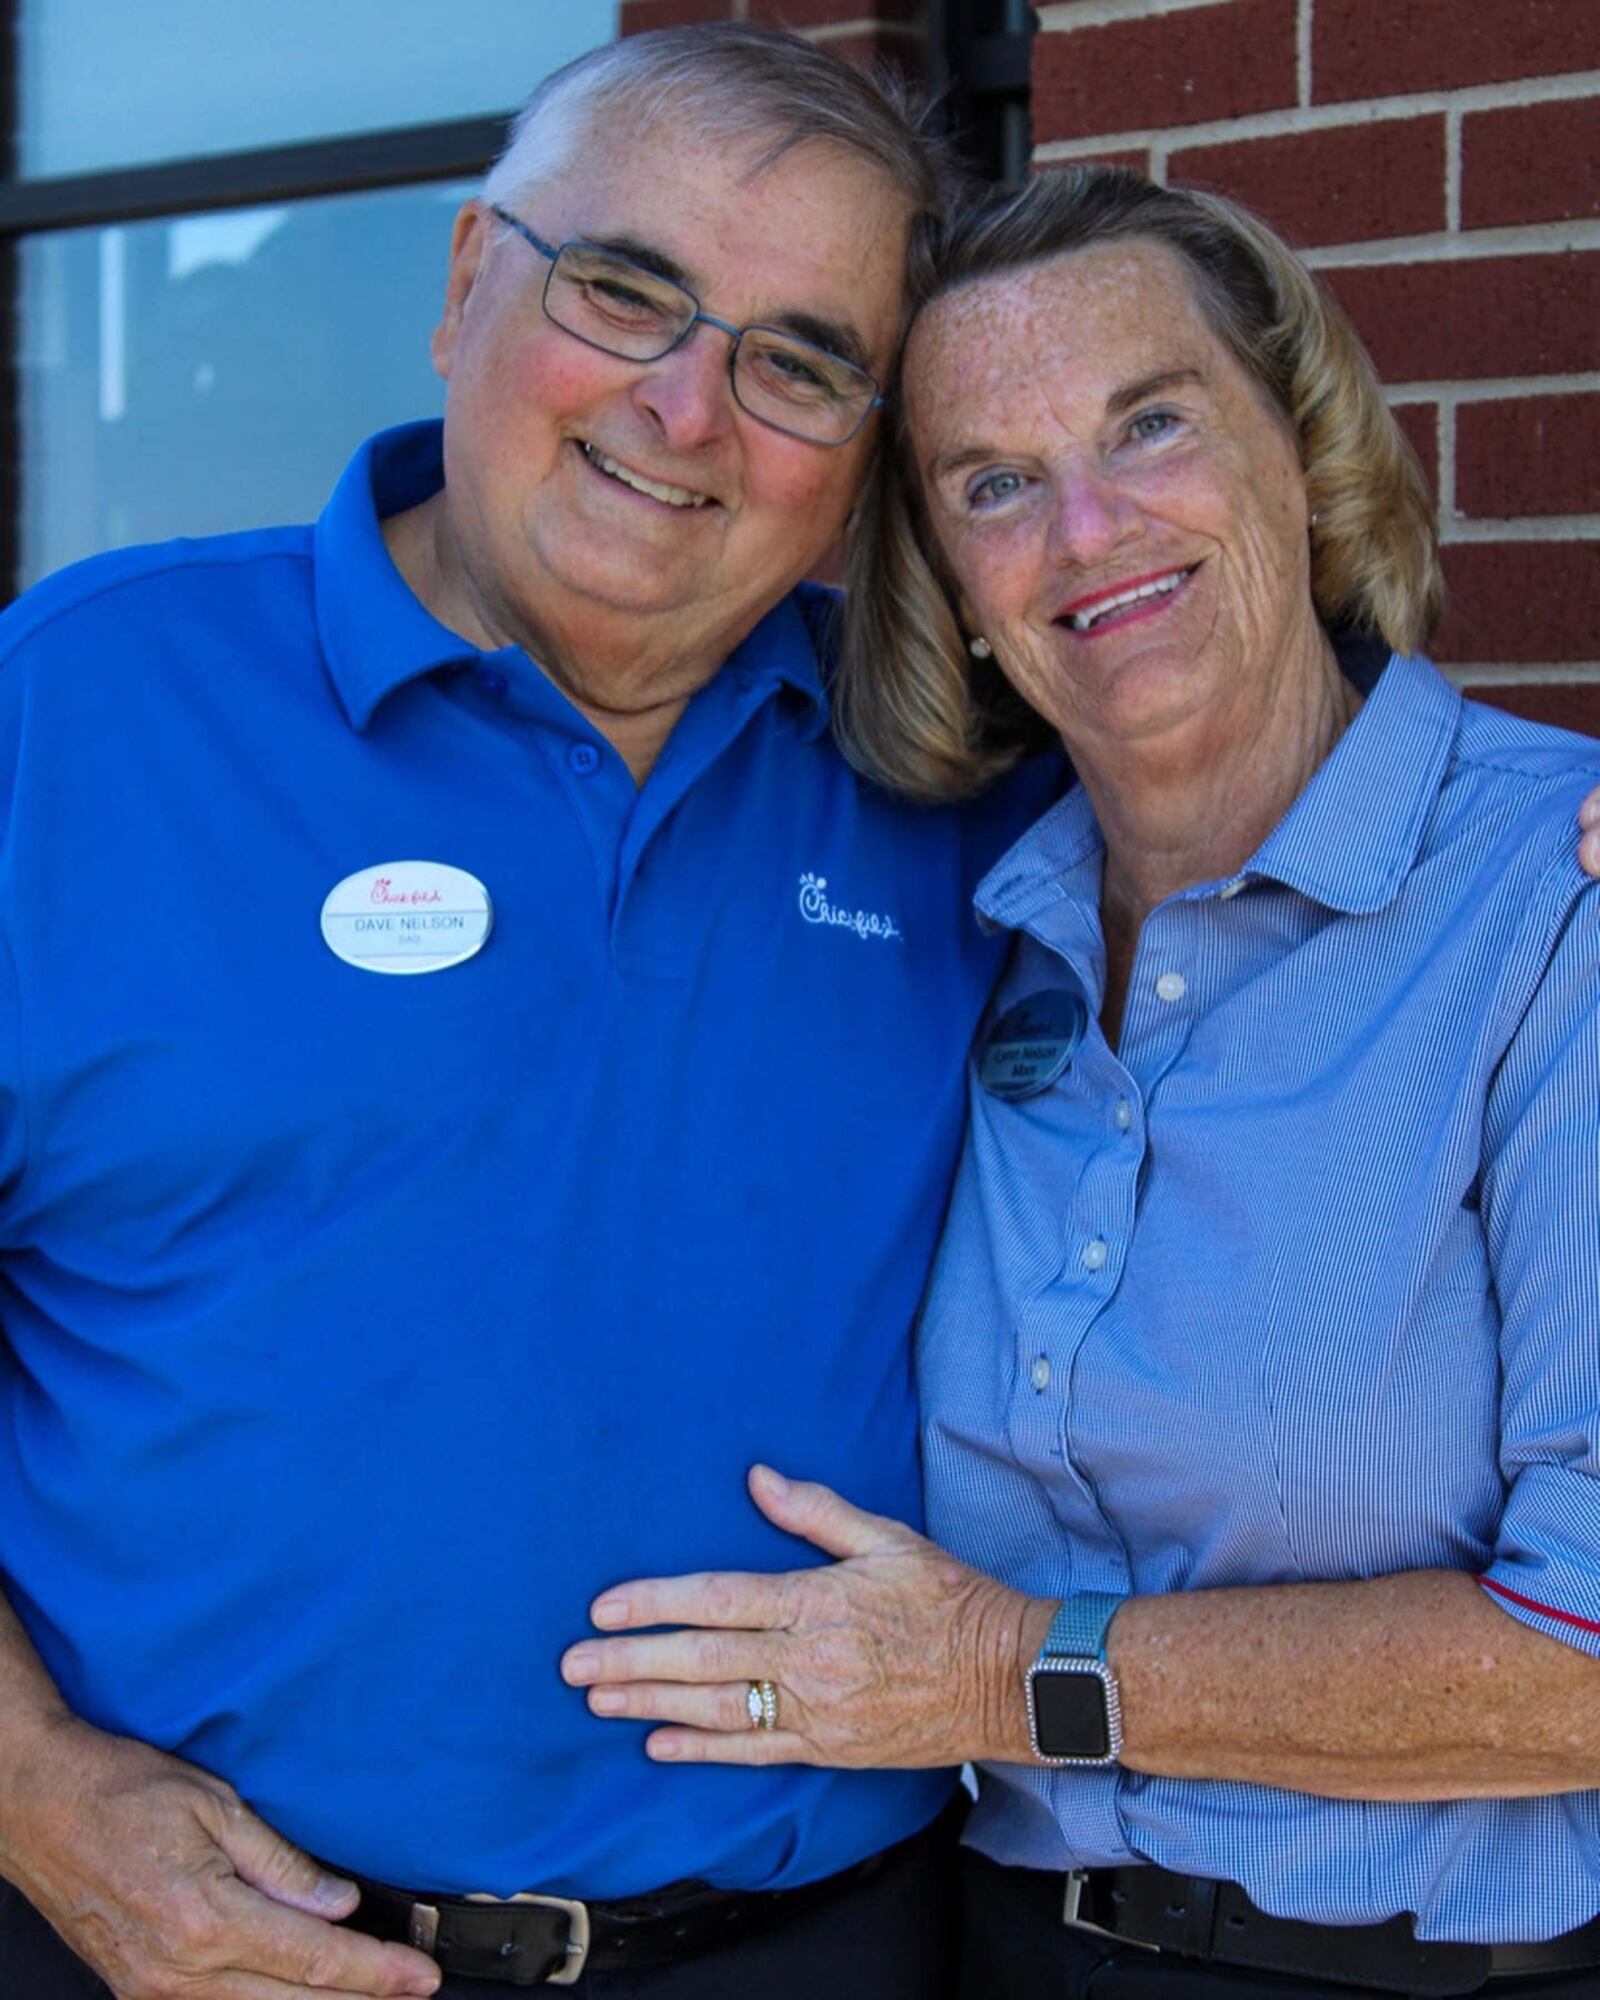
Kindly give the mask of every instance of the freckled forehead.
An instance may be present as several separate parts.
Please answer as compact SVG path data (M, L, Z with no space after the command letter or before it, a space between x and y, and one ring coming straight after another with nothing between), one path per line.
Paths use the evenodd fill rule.
M919 442L929 430L979 424L994 406L1020 412L1032 394L1082 393L1102 402L1110 389L1156 367L1219 353L1220 348L1199 307L1186 267L1175 253L1153 241L1138 239L1079 250L1024 269L975 281L936 301L915 321L904 364L907 403Z

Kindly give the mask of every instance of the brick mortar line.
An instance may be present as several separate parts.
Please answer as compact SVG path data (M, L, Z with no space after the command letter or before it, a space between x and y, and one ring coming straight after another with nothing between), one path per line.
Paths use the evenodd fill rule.
M1390 405L1450 401L1457 403L1509 400L1532 396L1586 394L1600 392L1600 372L1570 373L1563 374L1462 380L1435 380L1383 384L1383 394Z
M1445 113L1528 108L1552 102L1577 101L1600 94L1600 71L1587 71L1462 89L1278 109L1180 126L1169 125L1112 131L1078 138L1046 141L1035 148L1034 158L1041 163L1107 150L1134 150L1160 142L1174 149L1278 136L1295 136L1352 126Z
M1526 682L1565 685L1588 685L1600 680L1600 661L1595 662L1531 663L1468 663L1438 662L1441 671L1459 687Z
M804 31L806 38L816 45L862 33L888 34L919 41L924 38L924 29L916 23L882 21L871 15L848 21L819 24Z
M1445 112L1445 226L1448 233L1457 234L1462 230L1463 123L1465 113L1453 106Z
M1308 109L1312 102L1312 52L1313 0L1298 0L1296 24L1296 60L1298 108Z
M1468 546L1490 543L1540 543L1569 545L1600 541L1600 514L1495 519L1445 514L1441 505L1441 545Z
M1440 397L1437 407L1439 500L1438 515L1441 544L1447 539L1451 525L1459 518L1457 506L1456 429L1456 404L1453 396Z
M1219 0L1071 0L1071 4L1045 4L1038 9L1040 25L1043 30L1053 32L1069 31L1076 27L1091 27L1155 18L1217 4Z
M1467 261L1480 257L1507 258L1600 250L1600 218L1469 231L1454 235L1438 233L1411 237L1392 237L1334 245L1296 246L1302 261L1315 270L1372 268Z

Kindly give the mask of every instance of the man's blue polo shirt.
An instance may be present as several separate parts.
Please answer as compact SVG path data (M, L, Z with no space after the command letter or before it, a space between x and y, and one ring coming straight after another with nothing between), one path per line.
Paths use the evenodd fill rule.
M1 1559L11 1599L75 1711L222 1773L284 1834L339 1865L413 1887L622 1895L690 1875L746 1887L826 1875L924 1824L946 1795L947 1775L654 1767L638 1727L596 1720L556 1671L598 1588L630 1575L820 1560L763 1523L743 1489L754 1459L831 1482L873 1510L920 1517L908 1333L947 1196L963 1117L963 1056L1002 949L962 918L980 874L1040 803L1015 793L985 814L908 810L859 781L832 750L806 597L781 603L693 701L641 791L607 743L516 648L482 656L423 610L387 558L378 518L422 500L442 480L437 426L410 426L362 449L318 524L101 557L41 586L7 614L0 637L0 938ZM414 977L381 977L335 957L318 924L329 889L355 871L405 859L451 864L485 884L495 913L488 946L464 964Z

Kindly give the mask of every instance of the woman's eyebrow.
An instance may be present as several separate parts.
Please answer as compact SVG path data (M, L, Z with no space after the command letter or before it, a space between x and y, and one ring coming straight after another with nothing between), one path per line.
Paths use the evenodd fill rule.
M1118 389L1108 398L1107 411L1109 415L1119 415L1151 396L1160 394L1177 387L1204 383L1206 379L1202 370L1193 366L1184 366L1159 371L1143 377Z
M983 443L973 443L941 453L929 462L925 469L925 477L931 480L939 480L966 469L970 466L990 462L998 453L999 448Z

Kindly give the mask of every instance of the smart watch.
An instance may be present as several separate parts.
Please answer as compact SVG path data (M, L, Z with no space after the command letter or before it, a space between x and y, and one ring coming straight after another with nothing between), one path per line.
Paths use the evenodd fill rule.
M1106 1766L1116 1763L1123 1745L1119 1689L1105 1656L1105 1639L1111 1620L1126 1598L1107 1593L1082 1593L1067 1597L1053 1620L1040 1651L1025 1678L1030 1739L1036 1758L1051 1765Z

